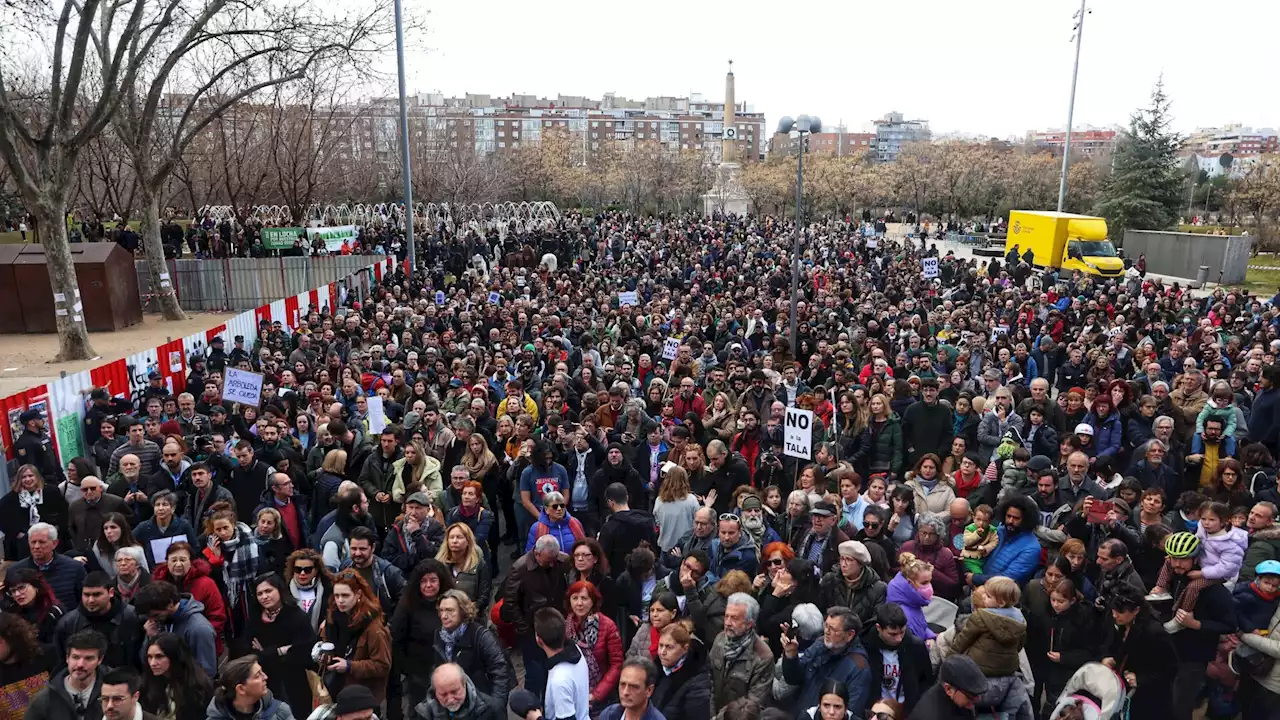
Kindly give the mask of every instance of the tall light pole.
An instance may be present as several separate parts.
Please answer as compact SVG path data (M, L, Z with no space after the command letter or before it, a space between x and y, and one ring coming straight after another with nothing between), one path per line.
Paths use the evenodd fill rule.
M405 69L405 58L401 0L395 0L394 7L398 69L400 136L404 198L405 238L410 277L416 268L416 252L413 222L413 205L406 90Z
M796 228L793 242L792 261L792 272L789 337L793 359L798 357L797 318L797 310L799 298L800 253L803 224L802 202L803 184L803 159L806 145L805 135L821 131L822 124L817 116L800 115L797 120L785 115L779 122L777 133L789 135L792 130L798 131L798 155L796 189Z
M1057 209L1060 213L1064 211L1070 158L1071 138L1075 97L1076 93L1079 63L1085 17L1092 11L1087 10L1085 4L1087 0L1081 0L1080 8L1074 16L1075 22L1073 40L1076 46L1070 94L1066 132Z

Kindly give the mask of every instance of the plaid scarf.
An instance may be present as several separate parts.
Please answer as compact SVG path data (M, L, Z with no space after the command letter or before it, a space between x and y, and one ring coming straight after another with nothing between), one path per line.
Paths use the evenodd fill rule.
M750 649L754 648L757 635L756 629L752 628L742 635L736 638L725 633L724 656L724 662L726 667L736 662Z
M601 677L601 670L598 659L594 656L594 650L599 638L599 613L592 612L585 619L580 619L571 612L566 624L567 636L577 644L587 662L589 674L589 680L592 686L598 683Z
M231 607L237 608L242 598L247 598L251 590L250 585L258 570L259 564L259 546L251 539L249 527L243 523L237 523L236 534L231 540L222 542L221 546L224 557L223 574Z

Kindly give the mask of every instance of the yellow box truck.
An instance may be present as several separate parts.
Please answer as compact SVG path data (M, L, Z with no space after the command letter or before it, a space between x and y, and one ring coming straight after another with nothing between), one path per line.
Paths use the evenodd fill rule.
M1075 271L1102 277L1118 277L1124 274L1123 263L1109 239L1106 222L1104 218L1049 211L1014 211L1010 214L1005 253L1015 249L1020 257L1030 250L1033 254L1033 265L1042 268L1060 268L1066 276Z

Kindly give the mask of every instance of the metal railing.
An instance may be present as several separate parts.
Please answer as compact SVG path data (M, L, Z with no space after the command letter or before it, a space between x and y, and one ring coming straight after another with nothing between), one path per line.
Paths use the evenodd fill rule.
M241 311L251 309L337 281L360 271L381 260L382 256L354 255L348 256L204 259L167 260L166 264L183 309L193 311ZM139 259L136 263L139 291L144 312L159 312L159 307L145 262Z

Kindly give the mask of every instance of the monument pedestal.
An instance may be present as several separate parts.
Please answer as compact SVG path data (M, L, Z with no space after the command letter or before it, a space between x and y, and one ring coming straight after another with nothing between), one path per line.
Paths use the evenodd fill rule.
M704 215L709 216L717 212L742 216L750 212L750 199L741 186L741 165L735 162L724 162L717 165L715 182L710 191L702 196Z

